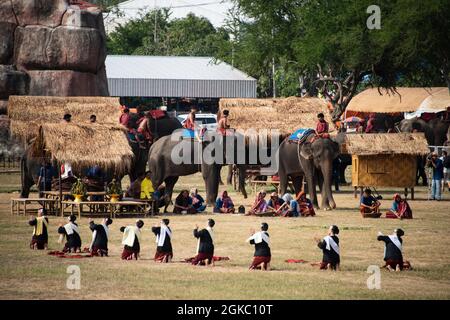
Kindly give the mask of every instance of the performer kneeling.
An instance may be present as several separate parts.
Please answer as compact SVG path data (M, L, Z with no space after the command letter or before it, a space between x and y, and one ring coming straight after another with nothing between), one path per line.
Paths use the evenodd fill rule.
M214 253L214 245L213 243L214 239L214 235L213 228L216 222L212 219L208 219L207 226L205 229L198 231L198 225L193 231L194 238L198 238L197 253L195 257L192 262L193 265L214 265L213 255Z
M247 239L247 242L255 246L254 258L252 263L249 268L251 270L259 269L266 270L270 270L271 252L269 245L270 243L269 235L267 231L269 226L265 222L261 224L261 232L252 232L252 236Z
M92 237L92 241L89 250L92 256L108 256L108 247L109 229L109 225L112 224L113 220L109 218L104 218L101 224L95 224L91 218L89 221L89 226L92 232L93 232Z
M400 271L405 268L409 269L410 267L409 261L404 263L403 259L402 250L402 245L403 241L401 237L404 235L404 231L401 229L395 229L394 234L387 236L383 235L380 231L376 240L385 242L385 251L384 255L385 267L390 271Z
M169 219L162 219L160 226L156 226L152 227L152 232L156 235L156 239L157 247L154 259L156 261L167 263L171 261L173 256L173 252L171 243L172 233L170 227L168 227L169 223Z
M62 252L69 253L81 252L81 239L79 233L78 225L75 222L77 218L75 215L70 215L68 218L69 222L64 225L61 224L58 229L58 233L60 234L60 238L59 242L63 243L62 242L65 236L67 240Z
M318 246L323 252L323 257L322 261L320 265L320 269L324 270L328 269L333 270L340 270L340 256L339 239L337 236L339 233L339 229L335 224L329 227L328 235L321 240L320 239L316 239Z
M34 226L33 233L30 245L30 249L36 249L40 250L44 249L48 249L48 218L46 215L46 209L40 208L38 211L38 217L31 216L29 221L29 225Z
M133 260L133 256L137 261L140 251L140 239L141 231L140 229L144 226L144 222L141 220L137 220L135 225L133 226L121 227L120 230L123 234L122 243L124 246L121 258L124 260Z

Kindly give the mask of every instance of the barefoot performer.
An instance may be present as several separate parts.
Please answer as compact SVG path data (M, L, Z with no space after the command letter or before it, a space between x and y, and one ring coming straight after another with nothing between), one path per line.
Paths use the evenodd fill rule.
M160 226L156 226L152 227L152 231L156 236L157 249L153 260L160 262L165 263L171 262L173 256L172 243L171 245L172 233L170 227L168 227L169 223L169 219L162 219Z
M340 254L339 239L337 236L339 233L339 229L335 224L329 227L328 235L322 239L324 240L315 239L319 248L323 250L323 258L319 268L322 270L335 270L335 271L340 269Z
M385 242L385 248L384 255L385 267L390 271L399 271L403 270L404 265L403 261L402 248L403 241L401 237L404 235L404 231L401 229L395 229L393 234L386 236L379 232L376 240Z
M195 257L192 262L193 265L214 265L213 254L214 256L214 235L213 228L216 222L212 219L208 219L207 226L206 228L199 231L197 225L193 232L194 237L198 239L197 251L197 255Z
M92 256L108 256L108 246L109 230L109 226L114 221L110 218L104 218L101 224L95 224L93 220L89 218L89 227L92 232L92 241L89 250Z
M120 228L120 231L123 232L122 244L124 245L123 251L121 256L122 260L133 260L133 256L137 261L139 255L140 249L140 243L141 229L144 225L144 222L141 220L137 220L135 225L131 226L123 227Z
M79 233L78 224L75 222L77 218L75 215L70 215L68 218L69 222L63 226L61 223L58 229L58 233L61 235L59 241L61 244L65 236L67 240L63 249L63 253L70 253L81 252L81 239Z
M255 246L254 258L252 263L249 268L249 270L255 270L255 269L268 271L269 269L270 271L271 251L269 246L270 242L268 231L268 227L269 227L267 223L263 222L261 225L261 232L256 232L252 229L252 235L246 241Z
M38 211L37 217L31 216L29 221L29 225L33 226L33 232L32 239L30 244L30 248L39 250L48 249L48 218L46 215L46 209L40 208Z

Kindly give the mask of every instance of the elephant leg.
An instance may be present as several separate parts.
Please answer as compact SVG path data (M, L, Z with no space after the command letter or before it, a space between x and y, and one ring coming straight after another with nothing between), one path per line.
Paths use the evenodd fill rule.
M284 195L287 191L288 184L288 180L289 178L287 174L286 174L281 170L279 170L279 175L280 183L279 185L280 195Z
M317 172L317 180L321 194L322 202L321 207L325 210L329 210L330 208L329 202L325 192L324 181L322 174L319 172Z
M26 159L21 159L21 189L20 198L28 198L30 191L31 187L35 184L33 180L26 164Z
M316 188L316 183L314 175L314 171L311 173L306 173L305 176L309 194L310 198L311 201L316 209L319 209L318 201L317 197Z
M167 210L167 209L171 202L172 198L173 190L175 185L178 180L179 177L169 177L165 179L165 188L166 186L164 198L165 200L165 207L164 211L166 214Z
M228 166L227 178L226 183L227 181L227 185L232 185L233 169L233 165L228 165L227 168Z
M347 182L346 183L345 173L347 165L341 165L339 168L339 180L340 184L346 184Z
M322 199L322 203L325 205L324 208L329 209L334 209L336 208L336 204L333 197L332 188L332 172L331 167L327 168L322 167L320 172L318 172L321 178Z
M239 166L238 169L239 186L239 190L242 194L245 200L248 196L245 187L245 180L246 168L243 166Z
M300 192L301 192L302 188L303 177L301 176L291 176L292 183L294 188L294 191L296 195Z

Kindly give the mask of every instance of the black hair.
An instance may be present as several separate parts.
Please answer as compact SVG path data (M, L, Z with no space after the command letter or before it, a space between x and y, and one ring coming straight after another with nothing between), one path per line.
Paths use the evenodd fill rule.
M71 114L64 114L63 118L64 120L68 120L71 119Z
M170 220L166 218L161 220L163 221L165 225L169 225L170 221Z
M208 224L210 227L214 227L215 223L216 222L212 219L208 219Z
M261 230L263 231L267 231L269 227L269 226L266 222L262 222L264 223L261 223Z
M94 114L90 115L90 118L96 118L96 116L97 115Z
M224 116L229 115L229 110L223 110L223 115L226 115Z
M332 225L331 228L331 230L335 236L336 235L339 234L339 229L337 225Z
M395 231L398 237L400 237L404 235L405 234L403 230L401 229L396 229Z
M366 193L370 195L371 194L371 190L367 188L365 190L364 188L364 193Z
M69 217L69 221L74 222L76 221L77 217L76 215L71 214Z
M140 220L139 219L136 223L136 225L138 228L142 228L144 225L144 221Z
M113 223L113 220L111 218L107 218L106 221L106 225L109 225Z
M324 114L322 113L320 113L316 116L319 118L324 118Z
M125 107L123 111L125 112L123 113L129 113L130 111L131 110L127 107Z

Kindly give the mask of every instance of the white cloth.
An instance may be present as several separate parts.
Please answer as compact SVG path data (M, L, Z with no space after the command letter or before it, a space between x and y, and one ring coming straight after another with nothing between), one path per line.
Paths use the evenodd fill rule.
M340 249L338 245L335 241L331 236L327 236L323 239L326 243L326 248L327 250L331 250L331 247L339 256L340 254Z
M62 180L63 179L67 178L71 176L73 176L73 174L71 164L66 162L65 164L64 162L64 171L61 175Z
M90 248L91 251L93 246L93 245L97 235L97 230L94 230L92 234L92 240L89 248ZM106 225L102 224L100 225L104 228L105 232L107 241L109 237L109 229Z
M134 242L136 236L139 242L140 240L140 229L136 226L127 226L124 231L124 232L122 240L122 244L127 246L132 247L134 243Z
M247 242L251 242L249 241L254 240L255 244L258 244L262 242L263 241L267 243L268 245L270 244L270 240L268 234L264 231L254 233L251 237L250 236L247 240Z
M172 239L172 235L171 231L166 225L162 224L161 225L160 232L156 237L156 242L158 247L162 247L164 244L166 236L167 236L171 239Z
M399 239L397 235L390 235L388 236L390 239L399 250L402 251L402 244L399 240Z
M72 235L75 231L75 233L79 234L79 231L78 226L71 222L70 222L63 226L65 230L67 235Z

